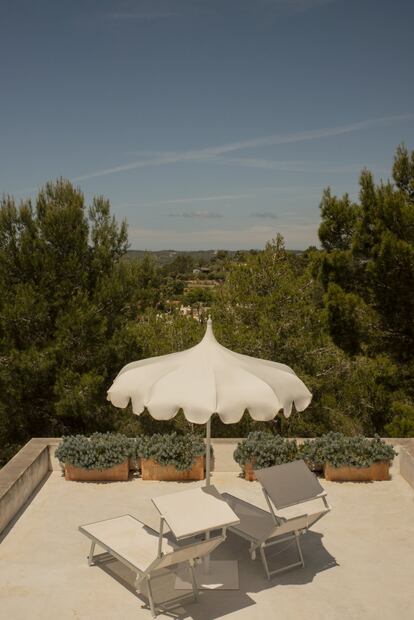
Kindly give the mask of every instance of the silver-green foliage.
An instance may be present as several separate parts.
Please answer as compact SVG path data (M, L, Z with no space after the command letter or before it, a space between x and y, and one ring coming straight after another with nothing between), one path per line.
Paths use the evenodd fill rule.
M290 440L266 431L257 431L249 433L248 437L239 443L234 453L235 460L243 466L247 463L251 463L258 469L288 462L298 459L303 459L311 469L322 469L324 464L328 463L335 467L349 466L362 467L368 467L378 461L391 461L397 453L377 435L372 439L361 436L354 436L348 437L341 433L331 432L312 440L305 440L302 445L298 446L295 440Z
M136 456L148 459L152 459L161 465L170 465L175 466L177 470L183 471L191 469L197 456L205 455L205 445L202 437L191 434L180 435L175 432L165 434L156 434L138 437L136 440Z
M331 432L313 440L306 440L299 448L299 458L303 458L310 466L313 466L328 463L335 467L352 466L360 468L369 466L376 462L393 460L396 453L392 446L388 445L377 435L372 439L361 436L357 436L347 437L341 433Z
M243 441L239 442L234 454L234 458L236 462L243 466L247 463L251 463L258 469L289 462L297 459L297 447L296 442L265 431L252 431Z
M73 466L90 470L93 469L102 470L110 468L123 462L128 458L135 456L135 440L120 434L106 433L95 433L88 437L81 435L75 435L64 437L56 450L55 455L61 463L68 464Z

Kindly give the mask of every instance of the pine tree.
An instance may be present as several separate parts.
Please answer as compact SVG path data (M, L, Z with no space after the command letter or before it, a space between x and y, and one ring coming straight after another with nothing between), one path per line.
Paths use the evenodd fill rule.
M7 196L2 199L0 211L0 444L3 448L3 459L19 445L32 436L58 436L63 433L111 429L114 424L112 409L106 402L106 390L120 367L134 356L133 343L125 334L138 313L141 299L148 305L145 267L136 263L121 260L128 246L126 223L118 224L110 212L110 203L101 197L95 198L89 210L85 206L83 194L69 182L62 179L54 183L48 183L39 193L34 205L28 200L17 206L12 197Z
M414 355L414 230L414 152L410 155L404 147L399 147L394 160L393 173L394 182L375 184L373 175L365 169L360 176L360 201L358 205L351 204L347 195L338 200L326 189L321 204L322 221L319 232L324 251L319 259L319 275L327 292L325 298L332 337L343 349L352 354L362 350L367 346L371 350L390 352L397 361L412 360Z

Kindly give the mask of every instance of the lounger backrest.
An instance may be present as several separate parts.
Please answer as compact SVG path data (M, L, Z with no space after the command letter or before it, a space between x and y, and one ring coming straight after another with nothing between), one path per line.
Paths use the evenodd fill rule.
M167 553L160 558L156 559L147 572L157 570L183 562L186 562L197 558L201 558L210 553L220 544L225 540L223 536L216 537L183 547Z
M313 499L320 495L324 490L317 478L309 469L303 460L299 460L259 470L255 470L256 477L275 506L280 509Z

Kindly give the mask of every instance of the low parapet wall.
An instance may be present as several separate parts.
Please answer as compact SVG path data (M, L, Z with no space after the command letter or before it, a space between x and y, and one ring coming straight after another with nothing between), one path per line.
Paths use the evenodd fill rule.
M400 449L399 453L400 469L400 473L410 485L414 488L414 438L411 442L411 445L406 445Z
M3 531L46 476L50 468L49 451L47 443L38 439L31 439L0 471L0 533Z
M0 470L0 534L1 534L44 480L50 471L59 470L60 466L54 455L60 438L33 438ZM233 453L240 439L236 438L211 439L214 451L213 470L217 472L239 472L240 468L233 458ZM386 439L387 443L394 445L399 453L399 463L400 473L414 489L414 438L408 439Z

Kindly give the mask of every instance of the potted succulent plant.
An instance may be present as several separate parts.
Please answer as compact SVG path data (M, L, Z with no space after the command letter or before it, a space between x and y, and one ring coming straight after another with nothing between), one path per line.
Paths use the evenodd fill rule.
M327 480L336 481L376 481L389 479L389 467L396 453L393 447L387 444L377 435L372 439L361 436L347 437L339 433L330 433L325 436L324 453L324 475Z
M135 455L135 441L121 434L103 433L94 433L89 437L82 435L67 436L63 438L57 449L55 454L64 468L66 480L79 481L123 481L128 480L129 470L129 458Z
M304 440L298 447L298 457L305 461L311 471L318 472L323 472L326 458L325 455L325 447L330 444L330 433L318 437Z
M249 433L247 437L238 443L237 447L234 453L234 458L239 465L243 468L245 478L250 481L255 480L254 469L259 469L292 461L298 458L298 451L296 442L265 431L254 431Z
M180 435L175 432L167 434L156 434L149 436L141 436L137 438L136 453L140 460L142 480L204 480L204 468L205 446L203 438L199 436L191 434Z

